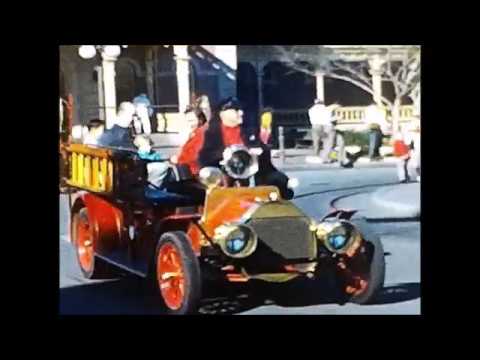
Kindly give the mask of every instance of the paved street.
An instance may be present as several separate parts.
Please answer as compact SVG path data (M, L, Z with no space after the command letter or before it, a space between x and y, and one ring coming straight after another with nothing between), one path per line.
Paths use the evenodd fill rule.
M321 291L310 281L301 281L290 284L288 290L289 296L276 303L240 295L236 300L228 300L221 298L206 299L202 311L206 313L227 314L231 313L248 315L337 314L420 314L420 223L414 219L402 219L405 221L382 220L374 203L369 200L372 191L390 186L396 182L396 171L393 165L380 167L358 167L350 169L325 168L313 170L299 170L287 171L290 176L298 178L301 184L296 190L295 203L309 215L317 218L323 216L330 206L354 208L359 209L359 215L375 218L371 225L381 237L386 253L386 285L376 304L363 306L351 304L339 306L320 296ZM74 253L67 236L68 206L66 199L60 198L60 310L62 314L157 314L158 310L151 299L147 296L142 282L135 278L129 277L111 281L87 281L83 279L76 263ZM277 288L267 288L266 292L277 292Z

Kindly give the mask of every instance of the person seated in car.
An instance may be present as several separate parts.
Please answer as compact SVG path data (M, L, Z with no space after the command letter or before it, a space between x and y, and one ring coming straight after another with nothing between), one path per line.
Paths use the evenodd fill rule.
M83 143L87 145L98 145L98 140L101 136L103 133L105 129L105 122L99 119L93 119L88 122L87 127L88 131L83 140Z
M293 198L293 191L288 188L288 184L289 178L272 164L270 151L269 147L262 142L256 133L249 134L242 128L243 118L243 113L240 103L234 98L228 98L220 103L215 114L210 121L204 133L204 140L198 156L198 163L200 168L210 166L219 167L223 157L223 153L226 148L233 145L243 145L249 147L258 147L262 149L262 153L259 157L259 170L255 176L255 181L257 185L273 185L278 187L283 198L288 199Z
M112 128L106 129L98 139L97 144L100 146L121 148L136 151L136 150L130 130L130 126L133 120L133 116L135 113L135 106L130 102L122 102L119 107L115 121L115 123Z
M189 133L188 138L178 154L171 159L173 163L187 165L193 175L198 175L200 168L198 164L198 154L203 144L207 120L205 115L200 108L193 106L188 106L184 113Z
M140 158L147 161L147 167L148 179L149 185L152 185L157 188L162 188L164 184L164 181L168 173L169 165L168 161L162 157L160 153L154 151L151 147L152 143L151 140L144 136L140 135L135 137L134 144L138 149L138 154Z

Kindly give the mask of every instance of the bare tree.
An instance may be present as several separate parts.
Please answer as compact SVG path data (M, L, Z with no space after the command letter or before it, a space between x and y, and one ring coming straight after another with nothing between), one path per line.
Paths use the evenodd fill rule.
M370 54L365 54L363 61L347 61L333 49L322 45L295 45L293 46L274 46L276 54L280 61L284 63L292 69L314 76L321 74L328 77L345 81L373 95L374 91L373 79L370 73L368 59ZM375 49L377 65L380 69L382 81L392 82L395 97L393 102L382 96L380 101L392 112L393 128L395 132L398 128L399 112L403 97L410 94L419 88L420 78L420 47L410 45L401 57L393 56L393 49L389 47L379 47Z

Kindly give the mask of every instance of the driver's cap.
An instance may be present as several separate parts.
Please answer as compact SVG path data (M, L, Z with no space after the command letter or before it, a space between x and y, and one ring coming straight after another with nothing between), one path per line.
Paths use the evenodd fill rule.
M237 110L241 110L242 108L241 104L237 98L233 97L230 97L226 99L221 101L218 105L217 108L219 112L225 111L231 109Z

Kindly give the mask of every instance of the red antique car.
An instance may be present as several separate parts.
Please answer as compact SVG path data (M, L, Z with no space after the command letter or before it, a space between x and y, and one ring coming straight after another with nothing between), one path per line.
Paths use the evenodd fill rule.
M233 187L222 186L224 175L235 176L235 171L224 171L214 168L202 168L199 181L181 174L178 167L172 165L169 189L145 195L144 189L146 178L145 165L134 152L92 147L79 144L66 146L69 174L66 184L78 192L71 195L71 241L75 247L79 264L85 277L93 279L111 275L113 268L117 267L142 277L152 279L158 291L158 296L167 313L184 314L197 312L202 294L202 277L205 273L230 282L247 282L253 279L271 282L286 282L300 276L315 278L322 272L333 272L344 293L351 301L362 303L370 301L383 284L385 263L382 246L378 238L370 234L364 227L349 220L353 212L337 211L318 221L310 218L291 202L281 199L279 190L273 186ZM230 154L231 158L243 151L242 159L246 159L247 149L237 149ZM248 165L241 167L249 171L254 165L253 154ZM231 170L228 159L223 168Z
M75 248L81 270L85 277L92 279L112 276L114 269L118 268L152 281L157 292L160 304L168 314L190 314L198 311L202 297L202 286L205 276L224 282L233 283L255 280L283 283L299 277L315 278L326 272L333 274L337 285L343 295L339 302L350 301L362 304L371 301L383 286L385 271L384 252L379 238L370 232L364 222L350 219L355 211L335 211L318 220L309 217L290 201L282 199L278 188L271 186L245 186L245 180L254 175L258 168L255 152L240 146L227 148L222 168L203 168L197 180L181 166L171 165L165 188L148 191L146 164L135 152L120 149L97 148L80 144L68 144L61 148L66 162L64 182L70 188L71 214L71 241Z

